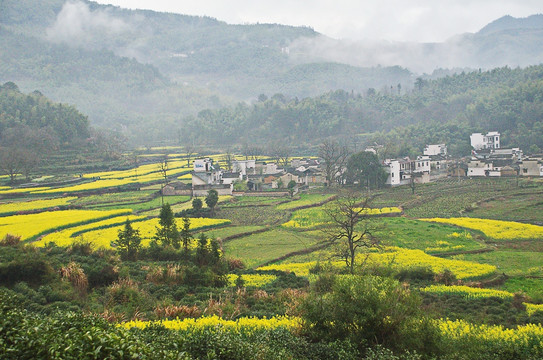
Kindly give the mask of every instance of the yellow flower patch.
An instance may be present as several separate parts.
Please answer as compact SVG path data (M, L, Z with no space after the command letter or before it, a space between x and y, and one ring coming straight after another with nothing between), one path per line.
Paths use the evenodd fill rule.
M492 289L475 288L466 286L453 286L437 285L433 285L428 287L419 289L423 292L433 293L440 294L457 294L461 295L466 298L474 299L479 298L496 297L506 299L511 298L515 295L510 292Z
M136 327L142 329L150 325L161 325L168 329L180 331L186 331L195 328L220 328L239 333L251 333L255 331L278 328L281 327L293 330L301 327L301 320L298 318L293 318L284 316L280 316L269 318L263 318L245 317L234 320L225 320L215 315L209 317L179 319L173 320L147 321L142 321L136 320L123 323L119 325L128 329Z
M18 215L4 217L0 217L0 239L8 233L14 235L21 236L22 240L27 240L45 233L73 225L73 226L89 222L96 221L112 217L131 213L131 210L113 210L109 211L89 210L66 210L64 211L44 212L36 214Z
M117 239L119 230L123 229L125 218L124 218L122 223L116 226L93 230L91 230L81 233L80 236L86 241L90 242L94 248L111 248L111 242ZM157 226L159 225L159 218L155 218L149 220L136 222L132 224L133 228L139 230L142 240L142 245L147 247L156 233ZM230 220L222 219L197 218L191 218L191 224L190 229L195 230L201 228L230 224ZM68 232L60 234L58 238L53 234L50 238L55 242L58 239L59 243L56 245L63 246L67 246L78 240L78 237L67 237ZM176 221L179 228L183 225L183 220L179 217Z
M25 211L37 210L51 208L59 206L65 206L77 197L65 197L61 198L50 199L19 202L8 203L0 204L0 214L13 213Z
M127 218L132 222L146 218L142 216L129 215L127 216L121 216L108 219L83 225L72 227L51 233L46 235L39 240L33 243L34 246L43 247L50 243L53 243L59 246L67 247L80 239L87 240L84 236L79 237L74 235L75 234L86 231L103 227L108 227L118 225L124 225Z
M419 220L426 221L444 223L458 226L483 232L487 236L498 240L505 239L543 239L543 226L540 226L509 221L491 220L487 219L471 218L461 217L463 218L441 218L421 219Z
M277 275L265 274L243 274L241 276L244 282L244 286L249 287L262 287L272 282L277 279ZM228 277L229 286L235 286L235 283L239 276L235 274L229 274Z
M478 278L490 275L496 271L496 267L492 265L482 264L466 261L445 259L429 255L420 250L412 250L388 247L385 252L377 253L370 253L368 257L365 261L365 266L389 266L397 270L421 267L428 267L435 273L440 273L447 269L451 271L458 279ZM299 276L309 276L309 270L315 266L317 262L309 262L305 263L296 263L276 264L258 268L261 270L271 270L290 271ZM336 261L331 264L338 267L344 267L345 263L340 261ZM365 259L366 254L358 255L358 265Z

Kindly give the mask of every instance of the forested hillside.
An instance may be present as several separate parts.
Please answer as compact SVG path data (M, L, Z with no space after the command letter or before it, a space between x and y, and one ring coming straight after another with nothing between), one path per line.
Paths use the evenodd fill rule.
M234 107L217 110L202 111L195 117L189 117L183 125L185 139L196 138L200 141L211 143L219 141L230 143L244 142L259 144L287 140L291 144L308 145L317 143L326 137L354 137L357 142L389 144L388 150L391 155L407 155L411 153L420 153L427 143L446 142L455 155L469 154L469 134L474 131L498 130L504 134L503 146L520 146L523 150L536 152L543 148L543 66L535 66L524 69L511 69L507 67L485 72L479 71L451 76L436 80L415 79L415 90L405 93L399 85L383 91L369 89L365 95L342 91L330 92L319 97L299 99L277 94L268 99L262 96L259 102L251 106L241 103Z
M42 129L47 131L50 135L58 140L61 146L70 146L88 138L90 134L88 118L77 110L74 107L52 102L37 91L27 95L20 92L16 84L12 83L6 83L0 87L0 138L7 132L17 128L26 127L36 130Z

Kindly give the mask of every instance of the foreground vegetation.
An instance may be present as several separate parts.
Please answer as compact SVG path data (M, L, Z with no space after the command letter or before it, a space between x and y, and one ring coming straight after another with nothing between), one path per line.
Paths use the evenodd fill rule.
M405 188L373 190L371 207L353 207L372 227L359 223L353 229L359 233L370 229L375 245L357 253L352 268L346 267L343 243L329 241L330 211L337 204L336 193L319 189L289 198L216 197L214 208L199 214L185 196L164 196L171 219L166 225L161 197L152 189L117 191L106 187L107 193L90 194L83 190L54 198L41 195L3 194L0 236L0 277L2 304L0 352L3 358L50 358L121 357L120 352L144 358L207 358L326 359L330 358L405 359L517 359L539 359L542 355L542 268L538 257L541 252L540 213L531 213L533 223L508 222L491 207L485 219L486 204L492 204L498 191L505 205L541 190L541 183L524 180L518 184L501 178L490 181L452 180L417 186L415 193ZM135 177L135 169L83 174L83 178L121 179ZM153 172L157 165L137 168L143 178L145 171ZM195 217L173 219L173 213ZM187 161L172 163L182 169ZM63 186L56 185L56 193L63 193ZM161 179L151 181L161 189Z

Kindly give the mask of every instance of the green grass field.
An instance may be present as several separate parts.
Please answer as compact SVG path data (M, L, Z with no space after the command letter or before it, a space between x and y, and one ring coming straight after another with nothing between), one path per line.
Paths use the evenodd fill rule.
M224 244L224 249L227 256L241 259L248 268L254 268L266 262L280 257L292 252L306 249L318 243L320 239L312 233L303 233L278 229L277 229L229 241Z
M218 238L223 239L227 237L233 236L235 235L247 233L266 228L263 226L230 226L227 227L205 231L206 236L210 238Z
M287 203L281 204L275 207L279 210L288 210L304 206L312 205L324 202L330 199L330 198L335 195L331 194L301 194L299 199L291 201Z
M132 203L127 203L125 204L121 203L113 205L98 206L94 206L93 208L106 209L122 209L126 208L131 209L136 213L147 211L160 208L162 205L162 199L160 196L153 199L144 202ZM170 196L164 197L164 203L168 203L171 205L187 202L191 198L188 196L183 196Z

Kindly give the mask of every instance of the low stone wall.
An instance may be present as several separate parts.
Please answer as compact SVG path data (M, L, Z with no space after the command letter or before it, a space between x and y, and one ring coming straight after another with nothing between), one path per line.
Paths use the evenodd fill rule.
M238 192L235 191L231 193L234 196L245 196L266 197L282 197L289 196L289 194L287 191L267 192L256 191Z

